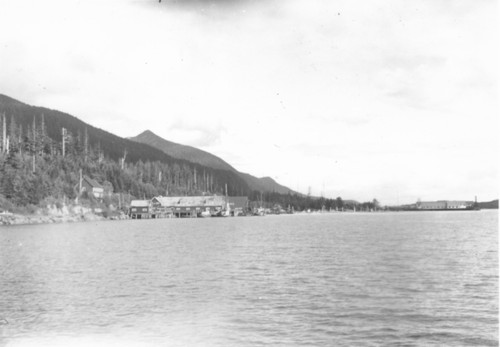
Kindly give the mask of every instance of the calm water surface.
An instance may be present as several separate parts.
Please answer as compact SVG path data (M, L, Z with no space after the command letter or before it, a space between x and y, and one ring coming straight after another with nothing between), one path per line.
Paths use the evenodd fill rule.
M155 346L498 346L498 211L471 212L372 213L277 216L212 219L152 220L33 226L0 227L0 317L8 321L0 326L0 345L18 346L114 345Z

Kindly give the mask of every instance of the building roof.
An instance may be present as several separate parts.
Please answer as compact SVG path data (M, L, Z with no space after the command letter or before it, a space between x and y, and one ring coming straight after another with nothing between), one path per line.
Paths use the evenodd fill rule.
M437 208L445 208L446 206L446 201L422 201L416 204L422 208L428 207Z
M145 200L132 200L130 204L131 207L148 207L149 205L149 201Z
M184 206L222 206L226 204L225 198L222 196L193 196L171 197L164 197L161 196L153 198L153 202L159 202L163 207Z
M471 201L444 200L440 200L438 201L424 201L417 203L417 206L424 207L436 207L436 206L445 208L447 206L458 206L462 205L466 206L474 203Z
M88 176L84 176L83 179L83 181L86 181L91 187L98 188L103 188L103 186L98 183L98 182L93 179L89 178Z

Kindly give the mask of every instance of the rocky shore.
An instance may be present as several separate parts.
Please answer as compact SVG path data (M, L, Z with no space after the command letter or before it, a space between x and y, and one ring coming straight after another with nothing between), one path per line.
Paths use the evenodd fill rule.
M65 206L61 208L51 207L46 209L37 211L33 214L28 215L5 212L0 213L0 225L14 225L37 224L65 223L72 222L100 221L105 220L117 220L128 219L128 216L121 212L116 211L106 216L98 209L93 209L80 206Z

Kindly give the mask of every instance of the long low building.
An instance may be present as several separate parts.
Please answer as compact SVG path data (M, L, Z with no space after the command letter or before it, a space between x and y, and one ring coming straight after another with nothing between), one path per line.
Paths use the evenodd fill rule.
M212 215L222 211L226 210L227 206L226 200L224 196L194 196L172 197L166 197L160 196L152 199L151 204L153 213L156 212L159 214L171 214L176 217L197 217L203 213L206 213Z
M417 202L416 208L422 210L462 210L469 209L475 204L471 201L454 201L443 200L439 201L425 201Z

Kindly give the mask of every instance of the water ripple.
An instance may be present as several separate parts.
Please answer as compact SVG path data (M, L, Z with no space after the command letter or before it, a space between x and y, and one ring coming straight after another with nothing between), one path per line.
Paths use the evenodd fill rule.
M489 211L449 213L346 214L205 220L154 220L66 225L9 227L0 229L0 317L8 321L9 325L0 325L0 345L73 345L79 342L83 345L186 346L497 346L498 340L498 215Z

